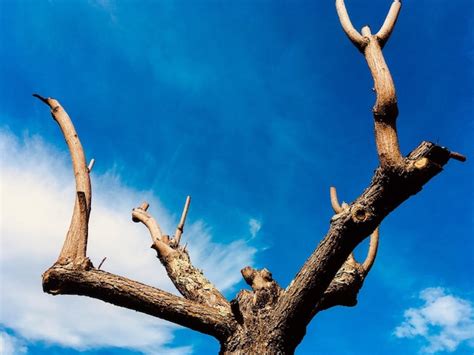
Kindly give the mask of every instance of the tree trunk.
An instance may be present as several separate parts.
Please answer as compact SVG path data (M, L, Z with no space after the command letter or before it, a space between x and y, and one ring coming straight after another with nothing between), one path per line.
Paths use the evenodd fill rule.
M174 236L164 235L157 221L147 212L149 206L146 202L132 211L132 221L143 223L149 230L153 245L171 280L183 298L123 277L95 268L86 256L88 235L88 227L92 196L90 177L93 161L87 166L83 149L70 118L57 100L36 96L50 107L52 115L60 127L70 151L76 183L76 198L71 223L63 247L55 264L43 274L43 290L51 294L68 294L83 295L148 314L215 337L221 344L220 354L292 354L305 335L307 326L317 313L335 306L353 306L357 304L357 295L375 259L379 239L378 226L388 214L411 196L419 192L430 179L440 172L450 158L463 161L465 157L429 142L423 142L405 158L400 153L396 125L398 110L394 83L381 51L394 27L401 5L400 0L394 0L384 24L377 34L373 35L367 25L360 33L353 28L342 0L336 0L337 11L343 28L348 37L365 57L373 78L377 97L373 112L375 128L375 138L380 165L377 169L368 188L352 203L339 205L335 188L331 188L331 203L335 213L331 219L329 231L285 290L280 287L267 269L256 270L248 266L241 270L242 276L252 290L242 290L230 303L192 262L185 248L179 244L190 202L189 196ZM352 255L353 249L369 235L371 239L367 259L359 264Z

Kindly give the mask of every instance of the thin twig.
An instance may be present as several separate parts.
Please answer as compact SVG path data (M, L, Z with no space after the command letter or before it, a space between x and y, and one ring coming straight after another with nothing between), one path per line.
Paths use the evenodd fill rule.
M91 161L89 162L88 169L89 174L92 170L95 163L95 159L91 159Z
M189 208L190 204L191 198L190 196L187 196L186 200L181 217L180 221L177 227L175 234L175 239L176 245L179 245L181 238L182 234L184 231L184 226Z
M100 270L101 268L101 267L107 258L108 257L104 257L100 263L97 269Z

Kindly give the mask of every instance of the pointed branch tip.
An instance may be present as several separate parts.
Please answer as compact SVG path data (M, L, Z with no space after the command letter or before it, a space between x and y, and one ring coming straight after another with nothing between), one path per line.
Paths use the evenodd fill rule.
M38 94L34 93L33 95L32 93L32 96L37 98L49 106L48 98L45 98Z
M91 159L91 160L88 166L88 172L90 173L92 170L95 163L95 159Z
M184 226L189 208L191 200L191 196L187 196L183 210L180 221L177 227L175 234L175 239L176 245L179 245L181 238L182 235L184 231Z
M104 257L98 266L97 270L98 269L99 271L101 268L101 267L107 258L108 257Z

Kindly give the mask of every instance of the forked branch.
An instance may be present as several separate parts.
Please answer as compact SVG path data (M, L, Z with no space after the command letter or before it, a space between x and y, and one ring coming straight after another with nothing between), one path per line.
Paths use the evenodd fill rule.
M335 187L331 189L331 201L335 214L331 219L329 231L285 290L280 287L267 269L243 268L241 274L253 290L242 290L230 304L211 282L193 265L187 252L180 244L191 199L188 195L174 238L164 234L155 218L148 212L149 204L144 203L132 211L132 220L145 224L151 236L152 244L173 283L184 298L179 297L132 280L95 269L86 256L86 252L91 198L90 177L93 161L87 166L82 147L69 117L56 100L34 95L50 107L54 119L58 122L70 150L76 181L76 198L72 220L63 248L57 262L43 274L43 291L53 294L71 294L84 295L171 321L177 324L214 336L221 342L221 354L293 353L305 333L307 326L317 312L339 305L352 306L357 303L357 295L375 260L379 238L378 226L387 215L411 196L419 192L426 183L441 171L449 159L464 161L464 156L429 142L423 142L406 157L401 156L395 123L398 113L395 87L382 53L382 48L389 38L397 19L401 4L398 0L394 1L380 30L373 36L368 25L359 33L352 25L343 0L336 0L336 7L344 31L355 46L364 54L373 78L377 97L373 110L376 146L380 164L365 191L352 204L339 203ZM363 263L358 263L352 255L353 249L371 234L368 255Z
M357 293L374 262L378 243L378 226L389 213L412 195L416 194L432 177L439 173L450 158L461 160L458 156L444 148L425 141L404 159L400 152L395 122L398 114L397 102L394 83L384 59L381 46L387 41L393 29L400 7L400 2L396 0L391 9L378 35L372 35L369 26L363 27L361 35L353 28L343 0L336 0L336 6L342 26L347 36L365 56L373 78L377 98L373 110L375 125L375 136L380 166L375 172L369 187L350 205L339 205L335 189L331 189L331 203L336 213L331 220L329 232L303 266L285 292L281 296L275 311L275 326L287 335L291 334L298 343L305 332L306 326L317 311L339 304L354 305ZM357 263L350 256L355 247L372 233L368 256L362 265ZM348 293L354 296L347 298Z
M211 307L215 307L226 311L230 311L230 304L220 292L203 274L200 270L194 267L187 251L179 246L179 240L173 239L168 236L162 234L160 226L152 216L147 211L149 204L145 202L140 207L136 208L132 211L132 218L134 222L142 222L149 229L152 240L152 248L156 250L158 258L166 270L169 277L179 292L187 299L193 300ZM177 230L181 233L184 229L184 224L190 201L190 197L188 196L179 225Z
M166 263L167 270L176 285L180 286L179 290L190 299L185 299L123 277L95 269L86 255L88 228L91 200L91 187L89 173L93 166L93 159L87 167L82 146L70 118L57 100L36 95L33 95L50 107L52 115L59 125L70 151L76 183L76 199L71 224L63 247L56 263L43 274L43 291L53 294L70 294L83 295L165 319L175 323L213 336L221 340L226 338L233 330L237 324L226 300L190 263L189 257L186 252L170 247L158 224L146 211L148 207L147 202L133 211L134 220L143 222L149 230L159 255ZM184 284L191 285L196 288L190 288L187 293L183 291ZM183 230L184 218L182 218L179 230ZM201 286L206 289L200 291Z
M332 219L329 231L295 277L293 281L280 298L275 311L275 327L293 336L295 341L299 342L306 326L315 314L318 307L325 308L342 303L330 302L323 307L318 305L322 301L326 291L330 292L330 285L350 254L358 244L371 234L386 216L408 198L420 191L423 185L440 172L450 158L450 153L446 148L440 147L428 142L423 142L403 160L403 171L394 171L380 167L376 170L369 187L352 203ZM373 260L372 255L365 264L370 267Z
M357 263L352 252L349 256L347 260L348 265L346 269L351 267L352 264L356 268L361 271L361 275L362 281L370 270L374 263L376 258L379 240L379 226L377 226L373 232L370 237L369 248L367 256L365 260L362 264ZM343 202L342 206L339 204L336 187L330 187L330 196L331 204L335 213L338 214L342 213L344 208L342 207L348 208L349 206Z
M348 24L350 20L343 0L336 0L336 6L341 22L342 27L351 40L364 55L372 75L374 82L374 87L376 94L376 102L373 108L375 131L375 137L378 155L382 167L396 167L402 164L403 159L399 147L396 125L396 119L398 115L398 109L395 88L391 75L382 53L382 48L388 40L396 22L401 5L401 1L395 0L391 7L387 16L380 30L376 35L372 35L369 26L363 27L360 35L352 26L352 30L356 32L358 36L362 36L363 41L359 40L354 43L348 32Z
M320 311L336 306L355 306L357 303L357 297L358 293L362 287L365 279L375 260L378 245L379 235L379 227L377 227L371 235L370 238L369 250L365 261L362 265L356 261L352 251L336 274L328 287L325 291L320 301L315 306L313 313L315 314ZM340 205L338 200L336 188L331 186L330 191L331 204L336 215L343 213L344 209L349 209L348 205L344 203Z

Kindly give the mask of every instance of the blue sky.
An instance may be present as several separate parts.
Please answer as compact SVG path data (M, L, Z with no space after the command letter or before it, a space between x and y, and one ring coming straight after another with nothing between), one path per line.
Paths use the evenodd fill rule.
M100 301L42 295L39 277L60 249L72 207L72 181L65 144L46 108L30 96L34 92L57 98L71 115L89 158L96 158L92 185L97 202L92 213L90 252L97 259L107 255L106 267L171 290L149 248L146 232L130 222L129 210L147 198L161 223L172 229L187 194L192 195L188 237L192 257L231 298L242 288L238 271L247 264L268 268L285 288L327 230L331 214L328 186L335 185L342 200L351 201L365 189L377 164L370 108L373 104L372 81L364 59L342 33L332 1L111 1L18 1L0 1L0 125L2 172L2 291L0 323L4 344L15 344L15 353L92 354L131 354L144 352L208 354L218 350L215 340L123 310L96 304ZM341 354L445 352L430 346L445 336L455 337L457 354L472 353L474 344L473 276L474 258L473 188L474 172L470 160L464 164L452 162L418 194L390 215L382 224L379 256L359 296L358 307L327 310L314 319L296 354ZM473 157L473 1L404 1L397 27L383 53L396 83L400 113L398 122L401 147L405 154L426 139ZM370 24L376 32L385 16L391 1L346 0L355 27ZM97 317L84 318L79 329L57 321L66 309L72 316L81 314L81 307ZM411 314L420 314L429 330L409 333ZM452 318L435 318L440 309ZM20 304L19 293L33 295ZM149 323L157 332L144 332ZM457 325L469 331L460 335ZM363 245L356 253L363 259Z

